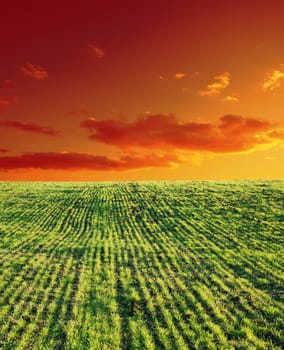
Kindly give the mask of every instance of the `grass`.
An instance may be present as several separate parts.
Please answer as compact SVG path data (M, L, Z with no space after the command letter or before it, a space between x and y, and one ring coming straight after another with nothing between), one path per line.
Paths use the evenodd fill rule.
M284 312L283 297L284 276L283 255L284 181L234 181L228 182L149 182L107 183L0 183L0 349L72 350L153 349L284 349Z

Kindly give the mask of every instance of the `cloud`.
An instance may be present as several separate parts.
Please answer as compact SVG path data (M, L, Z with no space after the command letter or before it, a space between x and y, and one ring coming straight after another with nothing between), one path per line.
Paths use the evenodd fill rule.
M200 73L196 71L196 72L191 73L177 72L173 74L159 74L158 76L159 80L172 80L170 79L181 80L186 78L190 78L190 79L198 77L200 74Z
M277 139L284 140L284 129L281 130L281 129L277 130L274 130L270 132L269 133L269 137L273 138L277 140Z
M15 102L15 98L10 96L0 96L0 108L4 108L7 107L11 105Z
M199 90L198 92L200 96L207 96L218 95L225 89L230 85L231 75L229 72L225 72L221 74L214 77L215 82L212 83L207 85L207 88L203 90Z
M239 98L237 96L233 95L227 95L229 96L225 96L223 100L227 102L239 102Z
M47 78L48 77L48 73L43 67L39 66L36 65L29 62L26 62L20 69L23 74L33 79L39 80L43 80Z
M37 169L72 170L85 170L108 171L119 171L151 167L170 167L174 163L180 163L180 160L176 156L168 155L164 155L160 156L156 155L136 156L124 156L118 159L112 159L105 156L97 156L85 153L51 152L45 153L27 153L16 156L10 156L0 157L0 169L4 170L19 169Z
M187 77L187 74L183 73L175 73L174 76L175 79L179 80L184 78Z
M220 116L219 123L192 122L180 123L174 115L147 115L132 122L125 122L117 119L99 120L92 118L82 121L81 127L89 130L90 134L89 138L95 141L116 146L125 149L130 149L139 148L160 150L167 149L176 150L199 151L218 153L222 153L241 152L255 149L261 146L270 146L277 141L280 142L282 138L270 133L277 130L274 125L267 121L239 116L231 115Z
M261 85L262 89L265 91L273 91L280 87L281 86L281 82L284 77L284 64L280 65L280 70L273 70L272 72L268 72L266 75L266 78Z
M90 51L96 58L100 58L100 59L105 57L105 52L103 48L96 46L92 44L88 44L88 47Z
M86 109L84 108L82 108L78 110L74 110L68 111L69 114L74 115L79 115L79 116L83 115L87 116L85 115L89 115L92 113L90 112Z
M4 121L0 121L0 127L12 128L24 131L29 132L37 133L49 136L59 136L60 132L53 129L53 128L41 126L33 123L25 123L16 121L6 120Z
M191 87L183 87L181 91L183 92L181 93L187 94L191 93L192 89Z
M0 148L0 153L7 153L10 151L4 148Z

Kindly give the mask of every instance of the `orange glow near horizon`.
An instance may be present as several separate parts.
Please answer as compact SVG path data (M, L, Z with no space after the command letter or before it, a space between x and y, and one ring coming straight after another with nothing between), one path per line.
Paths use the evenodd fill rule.
M266 1L184 0L171 1L89 0L74 4L69 1L56 2L52 0L44 4L34 1L7 3L1 7L0 20L1 57L0 74L0 181L93 181L217 179L264 179L283 178L284 140L284 44L283 0Z

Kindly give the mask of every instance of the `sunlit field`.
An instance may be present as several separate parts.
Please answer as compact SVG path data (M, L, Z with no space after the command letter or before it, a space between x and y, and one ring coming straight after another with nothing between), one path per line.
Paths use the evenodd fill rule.
M284 310L283 297L284 275L283 255L284 181L255 181L209 182L190 182L60 183L0 183L0 350L48 349L92 350L107 349L226 349L283 349Z

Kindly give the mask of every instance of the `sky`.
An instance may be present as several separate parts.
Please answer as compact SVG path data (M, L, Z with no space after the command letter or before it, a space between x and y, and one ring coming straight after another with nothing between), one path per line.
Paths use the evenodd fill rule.
M283 178L284 170L284 4L282 0L225 1L221 0L153 0L31 1L11 1L1 4L0 21L0 180L14 181L193 180L268 179Z

